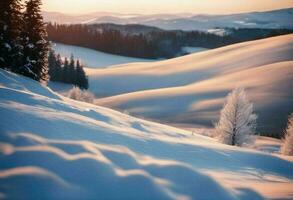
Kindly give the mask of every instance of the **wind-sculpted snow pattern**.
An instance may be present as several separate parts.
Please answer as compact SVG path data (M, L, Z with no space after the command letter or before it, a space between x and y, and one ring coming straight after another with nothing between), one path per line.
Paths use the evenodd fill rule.
M254 199L275 198L288 199L293 198L293 163L286 158L243 148L233 147L220 144L210 138L195 134L193 135L187 131L139 119L105 108L68 99L60 96L35 81L1 70L0 71L0 198L9 199L158 199L180 199L184 200L195 199Z

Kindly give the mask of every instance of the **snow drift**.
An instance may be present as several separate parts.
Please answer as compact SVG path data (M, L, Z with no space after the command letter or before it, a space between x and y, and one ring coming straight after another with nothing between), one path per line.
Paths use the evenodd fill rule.
M250 100L255 103L255 107L259 116L259 121L263 132L281 132L285 125L287 116L293 109L293 95L291 91L293 76L293 34L254 41L242 43L164 61L150 63L128 64L100 70L86 70L90 77L90 89L98 96L104 96L108 98L99 99L95 102L99 105L127 111L132 114L170 123L176 123L210 125L218 120L219 112L224 102L224 97L234 88L238 86L246 88Z
M0 187L0 197L10 199L97 199L205 199L235 199L292 198L293 174L293 163L289 160L265 153L223 145L216 142L212 139L175 128L139 119L105 108L72 100L58 95L46 87L32 80L7 72L0 70Z

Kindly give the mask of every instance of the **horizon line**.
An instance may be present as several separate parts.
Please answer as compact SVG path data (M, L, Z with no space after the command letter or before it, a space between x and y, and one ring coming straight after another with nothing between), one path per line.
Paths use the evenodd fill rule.
M162 15L166 14L175 15L183 14L194 15L223 15L221 16L228 15L238 14L253 13L258 13L274 11L290 9L293 9L293 7L285 7L283 8L279 8L271 10L270 9L266 10L267 9L263 10L246 11L240 12L222 13L201 13L183 12L175 12L171 13L165 12L152 13L148 13L142 14L134 13L128 12L130 13L124 12L120 12L102 11L94 11L78 13L72 13L64 12L53 10L47 10L43 9L40 11L45 12L58 13L66 15L76 16L93 14L98 13L118 14L123 15L139 15L143 16L152 15Z

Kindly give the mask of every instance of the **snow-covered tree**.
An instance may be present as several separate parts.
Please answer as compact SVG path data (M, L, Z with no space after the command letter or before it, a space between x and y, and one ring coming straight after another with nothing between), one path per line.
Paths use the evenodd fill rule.
M95 98L95 95L90 92L86 90L83 90L77 87L73 87L67 94L67 98L68 97L75 100L91 103L93 103Z
M226 103L223 108L221 112L220 120L216 126L216 133L220 141L225 144L241 146L243 144L249 141L251 135L255 133L256 123L257 116L253 112L253 105L247 98L244 89L240 88L236 88L228 95Z
M293 156L293 114L291 114L288 120L288 122L287 129L286 129L284 142L281 149L281 153L285 155L288 155Z
M20 40L21 26L23 23L21 9L22 9L21 0L1 0L0 3L0 68L3 68L15 71L17 71L14 69L18 68L21 62L22 52L22 47L20 44Z
M49 44L47 40L47 34L40 7L41 5L41 0L26 0L26 9L24 13L24 20L22 36L23 44L24 48L23 65L19 73L32 78L39 81L43 80L44 81L48 81L48 58Z

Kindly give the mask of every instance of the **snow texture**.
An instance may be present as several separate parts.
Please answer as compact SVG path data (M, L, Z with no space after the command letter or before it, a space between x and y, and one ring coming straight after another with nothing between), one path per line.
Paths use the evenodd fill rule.
M32 80L0 69L0 189L1 197L9 199L132 199L177 199L181 200L204 199L292 199L293 177L293 162L285 157L277 156L253 150L220 144L210 138L172 127L139 119L105 108L69 99L58 95L46 87Z

